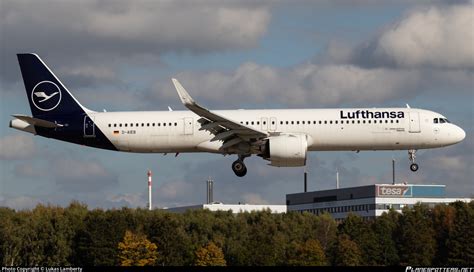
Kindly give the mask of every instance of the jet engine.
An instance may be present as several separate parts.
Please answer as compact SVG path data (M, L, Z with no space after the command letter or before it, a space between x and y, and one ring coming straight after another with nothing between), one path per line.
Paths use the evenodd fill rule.
M271 162L269 165L279 167L294 167L303 166L306 164L308 141L307 136L303 134L281 134L277 136L272 136L268 138L266 145L266 153L263 157Z

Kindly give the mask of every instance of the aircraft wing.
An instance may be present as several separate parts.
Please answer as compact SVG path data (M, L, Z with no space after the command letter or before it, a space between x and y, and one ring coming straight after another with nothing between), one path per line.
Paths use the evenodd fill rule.
M264 138L268 137L268 133L259 130L251 127L246 126L228 118L215 113L197 104L194 100L179 82L178 80L173 78L172 80L175 87L182 102L187 108L201 117L202 118L197 121L201 123L201 130L207 130L216 136L210 141L215 141L219 140L223 141L222 149L226 149L242 142L256 142Z

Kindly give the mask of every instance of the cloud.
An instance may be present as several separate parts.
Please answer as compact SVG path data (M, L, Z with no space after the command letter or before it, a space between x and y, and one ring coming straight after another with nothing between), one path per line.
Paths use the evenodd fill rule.
M38 203L44 203L38 199L38 198L30 196L8 196L6 197L0 197L0 206L3 207L7 207L12 208L18 210L31 209L35 207Z
M416 71L391 69L387 68L367 69L352 65L329 65L303 64L289 69L277 68L247 62L230 72L212 72L206 73L186 72L177 76L188 91L200 101L209 106L219 106L228 108L231 103L235 109L239 104L264 106L270 104L313 107L320 106L333 106L350 103L354 104L379 103L411 96L420 82L420 73ZM153 93L149 94L149 100L155 103L173 103L177 100L175 91L168 81L160 81L155 84Z
M242 195L242 199L244 200L244 203L251 204L270 204L265 200L264 200L260 194L252 193L246 193Z
M21 134L17 134L15 135L8 135L0 138L0 160L9 160L28 159L32 157L37 151L32 138L31 135Z
M64 158L52 160L50 165L52 174L59 189L65 192L74 193L94 192L99 191L118 185L118 178L115 174L111 173L97 160L72 159L73 158L62 157Z
M106 63L111 66L119 62L125 65L138 56L147 56L140 59L158 59L163 54L169 52L189 52L197 54L219 51L238 50L254 47L267 29L270 19L270 12L267 6L258 4L209 1L196 4L185 1L105 1L94 0L78 2L50 1L46 2L6 0L2 2L0 21L0 32L2 47L0 54L2 61L1 78L11 81L17 80L18 69L10 69L16 66L15 54L21 52L36 52L48 58L48 62L63 70L69 70L71 78L77 77L85 83L86 78L80 78L86 75L89 79L102 78L90 69L91 65ZM107 79L111 75L110 71L105 71Z
M383 66L411 68L418 67L448 69L474 69L474 33L472 29L474 22L473 16L474 6L468 3L468 5L436 6L411 11L408 15L389 27L365 46L356 51L353 57L357 63L376 67Z

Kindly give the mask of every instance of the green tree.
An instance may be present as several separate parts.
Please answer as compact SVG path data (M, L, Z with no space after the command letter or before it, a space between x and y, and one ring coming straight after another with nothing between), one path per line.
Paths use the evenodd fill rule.
M3 266L12 266L19 265L21 261L20 257L20 253L23 246L24 226L22 218L13 210L8 208L0 208L0 260Z
M413 265L426 266L431 265L435 255L436 249L435 233L432 225L432 221L429 209L426 205L416 204L411 208L405 207L399 221L399 227L397 232L398 242L398 249L401 265Z
M120 265L125 266L145 266L154 265L157 259L157 246L153 243L148 240L145 235L141 234L135 234L127 230L124 237L123 241L118 244Z
M222 249L215 244L211 241L206 246L198 248L195 254L196 256L195 265L198 266L226 266L226 261L223 254Z
M253 212L246 214L248 226L248 232L249 234L246 248L249 252L248 261L248 265L256 265L271 266L283 264L286 256L286 247L288 242L282 230L282 219L283 215L279 214L272 214L268 211L264 211L260 212Z
M452 204L456 211L456 215L454 221L453 230L449 234L447 245L448 257L447 261L449 265L462 266L469 266L474 264L474 210L473 206L462 202L457 202Z
M398 223L398 219L399 213L391 209L388 213L384 213L379 217L376 220L372 226L373 227L380 250L379 254L380 258L376 264L383 265L394 265L398 264L399 260L398 254L395 241L395 236L394 234L397 228Z
M288 262L289 265L298 266L321 266L326 265L326 257L324 251L321 246L318 240L309 239L302 244L297 243L296 245L292 246Z
M374 265L382 263L380 254L381 250L380 245L377 240L377 237L372 227L372 221L365 221L359 216L350 213L347 217L339 227L339 232L343 234L347 234L352 241L356 242L363 256L361 264L366 265Z
M351 240L349 236L345 234L340 234L338 237L336 246L335 255L335 259L334 264L340 266L357 266L362 264L362 254L358 246L355 242Z
M162 265L180 266L193 264L194 256L194 252L197 246L192 243L190 237L185 229L183 214L174 214L157 210L151 213L149 219L148 218L149 223L146 230L147 235L150 239L150 241L159 245L158 252L159 254L157 264Z
M436 205L432 211L432 215L433 225L435 233L435 237L437 248L436 256L434 260L434 265L446 265L448 258L448 239L452 234L455 225L456 209L451 205L440 204Z

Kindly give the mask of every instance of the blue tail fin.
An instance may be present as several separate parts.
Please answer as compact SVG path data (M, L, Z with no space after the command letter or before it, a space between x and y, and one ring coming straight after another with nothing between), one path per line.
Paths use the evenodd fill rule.
M25 54L17 54L18 59L24 83L33 117L43 118L47 119L52 116L78 114L83 114L88 110L81 105L71 94L67 89L40 58L37 54L27 53Z

